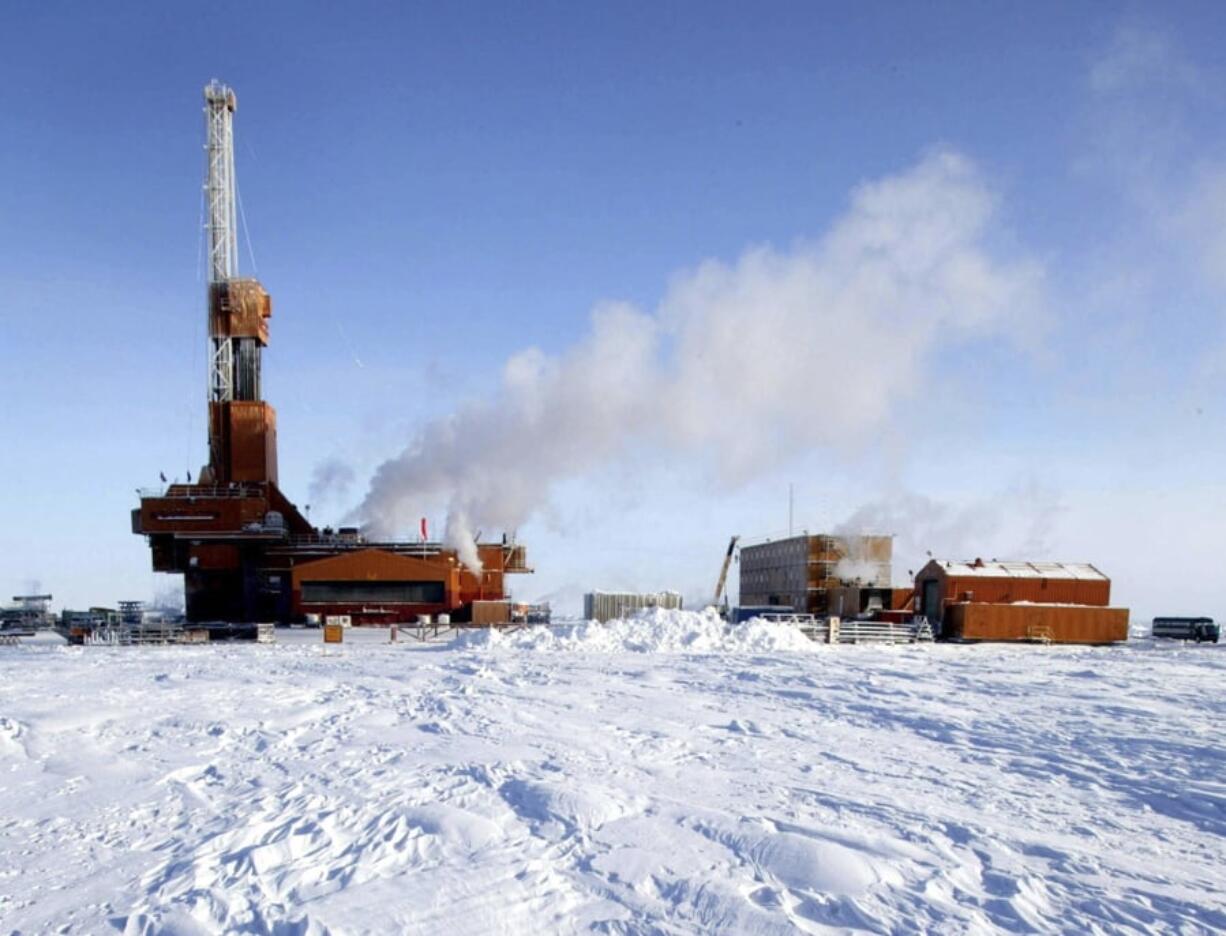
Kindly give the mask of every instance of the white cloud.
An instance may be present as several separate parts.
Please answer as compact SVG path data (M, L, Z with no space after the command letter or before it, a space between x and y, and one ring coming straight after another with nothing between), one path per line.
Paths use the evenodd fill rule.
M1202 275L1211 286L1226 291L1226 163L1204 166L1195 176L1181 204L1175 208L1169 226L1173 235L1183 239L1193 250Z
M1124 24L1117 28L1110 44L1092 61L1089 74L1090 88L1098 94L1112 94L1162 86L1186 89L1200 89L1206 77L1195 65L1183 56L1167 33L1133 24Z

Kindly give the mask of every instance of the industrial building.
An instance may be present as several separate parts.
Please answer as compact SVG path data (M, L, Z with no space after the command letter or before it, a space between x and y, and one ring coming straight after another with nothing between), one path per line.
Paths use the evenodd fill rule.
M56 621L49 608L53 596L49 594L13 596L13 605L0 608L0 633L19 635L31 635L38 631L50 629Z
M683 598L680 593L669 591L650 593L640 593L595 591L584 595L584 619L602 622L624 618L642 610L650 608L681 609L683 605Z
M143 493L132 517L132 532L148 537L154 571L183 574L187 621L245 623L300 620L309 613L350 615L356 623L408 621L420 614L448 613L458 622L469 618L473 601L502 601L506 596L505 575L529 572L523 547L508 541L478 544L481 569L465 568L455 551L436 543L366 542L358 530L318 531L278 487L275 411L261 394L262 352L270 340L271 297L257 280L239 276L233 135L236 95L216 80L205 88L207 178L205 184L209 281L206 308L208 335L208 461L195 482Z
M933 559L918 572L915 587L917 610L930 621L943 639L978 641L1035 641L1061 643L1104 644L1128 640L1129 610L1110 607L1110 578L1088 563L1002 561L962 561Z
M892 536L804 534L799 536L740 547L740 604L744 606L778 607L798 613L820 615L837 614L852 616L866 610L863 604L875 589L877 603L887 600L891 609L898 599L909 600L911 589L896 597L891 587L892 567ZM840 591L849 586L853 591Z

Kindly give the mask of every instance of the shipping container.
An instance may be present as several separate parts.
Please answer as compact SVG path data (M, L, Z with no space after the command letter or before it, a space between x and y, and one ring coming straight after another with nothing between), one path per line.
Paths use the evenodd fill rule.
M509 601L481 600L471 602L471 623L478 626L490 626L506 624L511 621L511 607Z
M976 641L1031 641L1049 643L1106 644L1127 641L1129 628L1129 613L1127 609L1084 605L1021 603L1004 604L955 602L947 605L941 636L945 639Z
M654 593L596 592L585 594L584 603L584 615L586 619L603 622L632 616L639 611L649 608L681 609L684 602L680 593L668 591Z

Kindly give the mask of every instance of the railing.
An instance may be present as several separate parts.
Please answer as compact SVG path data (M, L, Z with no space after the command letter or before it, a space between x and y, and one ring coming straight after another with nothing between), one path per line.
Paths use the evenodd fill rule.
M935 639L927 618L916 618L909 622L898 622L854 619L820 618L814 615L800 614L779 614L767 613L758 616L763 619L793 625L815 642L837 644L881 643L893 644L931 642Z
M932 642L934 638L931 627L926 618L921 618L917 621L903 622L860 620L841 621L838 626L839 643L903 643Z
M449 623L440 623L436 620L428 623L423 621L401 625L394 625L401 632L421 642L425 642L445 637L453 636L457 629L455 625Z
M205 485L174 483L168 485L163 488L138 488L138 494L141 498L168 499L181 499L186 500L202 498L216 499L221 498L265 497L265 487L262 483L236 482L231 484L223 484Z
M109 625L96 628L83 638L86 645L103 646L162 645L183 643L185 632L182 624L168 622Z
M1027 626L1027 640L1039 643L1045 645L1050 645L1053 640L1053 635L1051 627L1047 625L1032 625Z
M311 534L291 534L286 539L287 545L302 547L322 546L341 549L368 549L372 548L393 549L399 554L429 556L436 555L444 549L443 545L436 541L418 542L371 540L359 534L333 532L333 533L316 532Z

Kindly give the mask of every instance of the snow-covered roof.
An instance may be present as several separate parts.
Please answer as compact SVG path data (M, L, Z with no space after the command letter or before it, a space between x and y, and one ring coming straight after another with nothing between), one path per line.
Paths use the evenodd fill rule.
M1020 578L1066 579L1108 581L1107 576L1088 563L961 560L950 560L934 559L948 575L955 577Z

